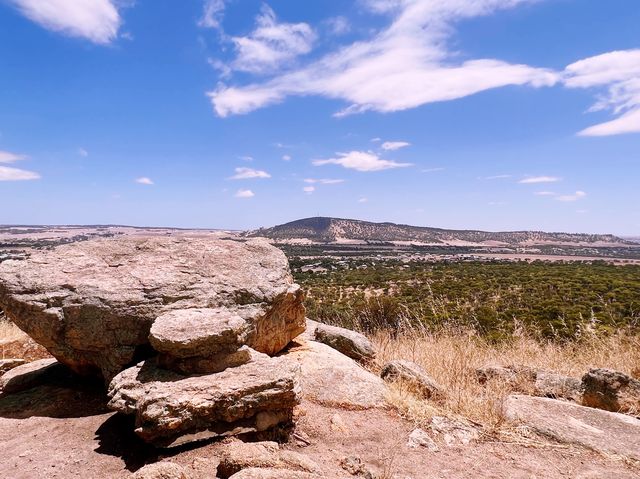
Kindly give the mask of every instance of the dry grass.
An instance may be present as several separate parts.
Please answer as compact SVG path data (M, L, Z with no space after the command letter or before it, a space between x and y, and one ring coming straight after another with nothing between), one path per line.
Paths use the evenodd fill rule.
M389 399L392 404L417 424L426 424L435 415L464 418L480 425L489 434L503 432L510 429L505 421L501 405L506 396L518 390L527 392L528 384L509 384L499 381L490 381L485 385L478 384L475 369L487 365L520 365L553 371L562 374L579 378L591 367L607 367L637 376L640 363L640 337L628 335L623 332L607 337L583 337L580 341L563 344L550 342L542 343L524 335L515 336L509 341L499 344L491 344L474 335L457 332L432 333L413 331L397 336L384 332L377 333L371 338L379 350L379 364L392 359L403 359L412 361L423 367L446 391L446 398L438 402L420 400L398 386L392 388Z
M16 325L11 322L7 320L0 314L0 343L12 341L22 337L26 334L20 330Z

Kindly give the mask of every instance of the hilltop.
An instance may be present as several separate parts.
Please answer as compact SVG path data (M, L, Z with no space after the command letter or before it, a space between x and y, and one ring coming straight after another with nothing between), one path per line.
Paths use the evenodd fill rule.
M318 243L371 242L408 242L428 244L449 245L523 246L544 245L554 244L559 245L610 246L633 246L632 242L610 234L577 234L557 232L525 231L491 232L472 230L456 230L398 224L388 222L378 223L358 220L327 217L312 217L298 220L268 228L263 228L246 233L250 236L259 236L285 242L304 240Z

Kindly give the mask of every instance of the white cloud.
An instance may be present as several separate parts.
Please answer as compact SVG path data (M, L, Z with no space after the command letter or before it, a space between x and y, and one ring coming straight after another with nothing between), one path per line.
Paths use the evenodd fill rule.
M377 137L375 137L370 140L370 141L376 143L380 142L381 140L381 138Z
M255 159L251 156L247 155L243 156L239 156L238 158L244 161L250 162L254 160Z
M270 178L271 176L270 174L264 171L254 169L245 167L239 167L235 169L235 175L229 178L235 180L249 179L260 178Z
M205 28L209 28L218 29L222 20L222 16L225 8L225 0L206 0L204 4L203 13L201 18L198 22L198 26Z
M40 174L32 171L24 170L12 167L0 166L0 181L14 181L35 180L41 178Z
M537 176L535 177L528 177L521 180L517 183L524 184L532 184L547 183L551 183L561 181L561 178L552 176Z
M237 198L251 198L255 196L255 195L251 190L247 189L240 189L233 195Z
M269 6L265 4L256 19L256 28L249 36L241 37L231 37L237 51L237 57L232 63L232 68L236 70L254 73L263 73L271 71L289 62L299 56L310 52L316 35L309 25L305 23L278 23L275 13Z
M289 161L293 158L290 155L286 154L282 156L282 160L287 161Z
M26 159L27 157L26 155L18 154L6 151L4 151L0 150L0 163L11 163L22 160Z
M389 141L382 143L381 148L384 150L389 151L393 151L410 146L411 144L407 142L401 141Z
M47 29L70 36L85 38L97 44L107 44L113 41L117 36L118 30L121 24L121 19L116 6L117 2L113 0L9 0L23 15Z
M591 107L590 111L612 110L614 114L620 115L616 119L592 126L578 133L582 136L605 136L629 133L640 133L640 48L635 50L615 51L581 60L570 65L565 69L563 81L568 88L606 88L606 93Z
M553 192L549 191L537 191L539 192L535 192L534 195L539 196L557 196L557 194Z
M412 166L410 163L399 163L394 161L381 159L372 152L354 151L346 153L337 153L338 157L336 158L314 160L313 163L316 167L329 164L334 164L342 166L345 168L352 169L363 172L367 172Z
M77 150L79 156L84 157L88 157L89 153L87 150L81 147Z
M368 198L364 197L362 197L358 199L358 203L364 203L368 202Z
M424 173L428 173L444 171L446 169L442 167L433 167L435 168L430 168L422 169L421 172Z
M135 180L136 183L146 185L153 185L154 183L150 178L146 177L140 177Z
M331 35L340 36L349 33L351 30L351 26L347 18L342 16L338 16L327 19L324 23L326 24L328 30Z
M313 186L305 186L304 188L303 186L303 191L308 194L310 194L314 192L316 188Z
M582 191L576 191L574 194L570 195L560 195L555 197L556 200L566 202L572 202L577 201L586 197L587 196L586 192Z
M536 0L396 0L390 1L364 0L372 10L392 17L389 26L376 33L367 41L359 41L343 47L302 68L276 75L267 81L241 86L219 85L217 89L208 93L217 114L222 117L234 114L240 114L283 101L288 96L318 95L347 102L348 106L339 112L339 116L371 110L383 112L391 112L413 108L429 103L457 99L486 90L509 85L549 86L557 83L558 75L550 70L509 63L494 59L478 59L461 62L456 61L457 54L448 50L446 41L454 31L453 24L462 19L489 14L497 10L512 7Z
M330 185L343 183L346 180L340 179L318 179L308 178L303 180L305 181L303 182L310 184L317 184Z

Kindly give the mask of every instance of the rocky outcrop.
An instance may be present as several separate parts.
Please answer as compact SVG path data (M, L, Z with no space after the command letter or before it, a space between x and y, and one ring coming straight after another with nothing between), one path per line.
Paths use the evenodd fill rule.
M544 371L537 371L534 385L534 393L538 396L547 397L557 399L564 399L579 402L582 400L582 383L580 379Z
M6 359L0 359L0 375L1 375L14 368L21 365L25 364L25 360L18 358L8 358Z
M295 471L311 473L319 473L320 467L307 457L293 451L281 450L278 444L274 442L247 443L239 441L235 441L226 445L221 454L216 477L227 479L242 470L251 468L268 469L279 469L288 471Z
M161 317L161 323L172 327L183 319L180 313L168 314L180 310L203 310L201 319L208 324L216 316L242 330L235 339L258 351L272 355L281 350L305 329L302 291L293 283L284 253L262 240L243 240L210 236L130 237L93 240L58 247L54 250L34 252L27 261L5 261L0 264L0 306L11 320L43 346L61 362L80 374L100 373L108 381L139 356L149 351L149 335L153 322ZM159 325L155 345L165 347L174 359L180 356L181 338L173 340L163 335ZM195 313L183 313L188 317L189 329L197 322ZM214 336L207 337L201 345L205 348L215 342ZM227 333L221 332L218 339L226 341ZM191 347L202 338L190 338Z
M444 390L418 365L410 361L398 360L394 360L384 364L380 374L383 379L388 382L400 382L411 391L425 399L438 399L444 397Z
M514 395L508 397L505 404L505 413L509 419L523 423L542 435L550 437L564 443L580 445L600 452L618 455L640 461L640 420L621 414L598 410L563 401L546 398Z
M312 473L282 469L264 468L247 468L249 469L244 469L230 477L230 479L324 479L326 476L319 475Z
M640 381L633 378L621 372L608 369L592 369L583 376L582 380L583 396L582 401L583 405L615 412L620 412L640 415Z
M367 362L373 360L376 354L375 349L371 342L362 334L347 329L319 323L315 324L314 339L331 347L354 360L361 362Z
M251 350L251 360L246 364L211 374L188 376L158 367L154 360L148 360L118 374L109 384L109 408L122 413L135 415L135 433L144 440L161 447L169 447L212 437L252 432L262 432L292 420L292 410L300 400L299 367L296 363L285 358L272 358Z
M147 465L141 468L132 475L130 479L190 479L190 475L184 467L174 463L164 461Z
M301 344L292 348L287 353L287 357L297 361L301 368L301 381L303 397L324 405L345 407L351 409L365 409L385 406L386 387L383 380L366 370L356 362L330 347L317 342L300 340Z

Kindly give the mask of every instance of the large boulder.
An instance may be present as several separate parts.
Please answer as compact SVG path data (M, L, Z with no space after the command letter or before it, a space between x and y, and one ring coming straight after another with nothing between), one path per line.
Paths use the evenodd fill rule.
M10 370L0 377L0 393L6 394L10 394L22 391L44 383L49 376L58 374L66 369L66 368L53 358L34 361L18 366Z
M582 404L586 406L602 409L614 412L620 412L640 415L640 381L633 378L621 372L608 369L592 369L583 376L582 381L583 395Z
M509 419L523 423L542 435L553 438L564 443L580 445L603 453L620 455L635 460L640 460L640 420L621 414L604 411L582 406L569 402L546 398L514 395L508 397L505 404L505 413Z
M222 311L219 317L240 318L245 322L241 336L234 339L258 351L272 355L280 351L295 337L304 331L305 323L302 291L293 282L285 255L262 239L245 240L202 235L198 236L128 237L92 240L32 253L28 261L9 260L0 263L0 306L11 320L43 346L61 362L80 374L101 373L107 381L149 350L149 335L153 322L161 316L165 322L180 321L179 315L165 319L168 313L178 310L202 309ZM162 343L176 352L180 349L180 339L172 340L159 334L155 346ZM190 315L189 329L196 322ZM212 345L208 338L201 345Z
M413 362L402 360L393 360L384 364L382 369L380 375L385 381L393 383L400 382L413 392L426 399L441 399L444 395L444 389L429 376L423 368Z
M299 368L297 363L286 358L271 358L264 354L252 351L251 361L240 366L228 368L218 373L189 376L158 367L155 360L148 360L125 370L112 379L108 391L110 408L121 413L135 415L135 433L145 441L161 447L169 447L213 437L253 432L262 432L292 420L293 409L300 401Z
M298 345L288 350L286 356L297 361L301 368L301 377L302 393L305 398L326 406L343 407L350 409L366 409L384 406L387 389L383 380L365 369L355 361L325 344L299 339Z

